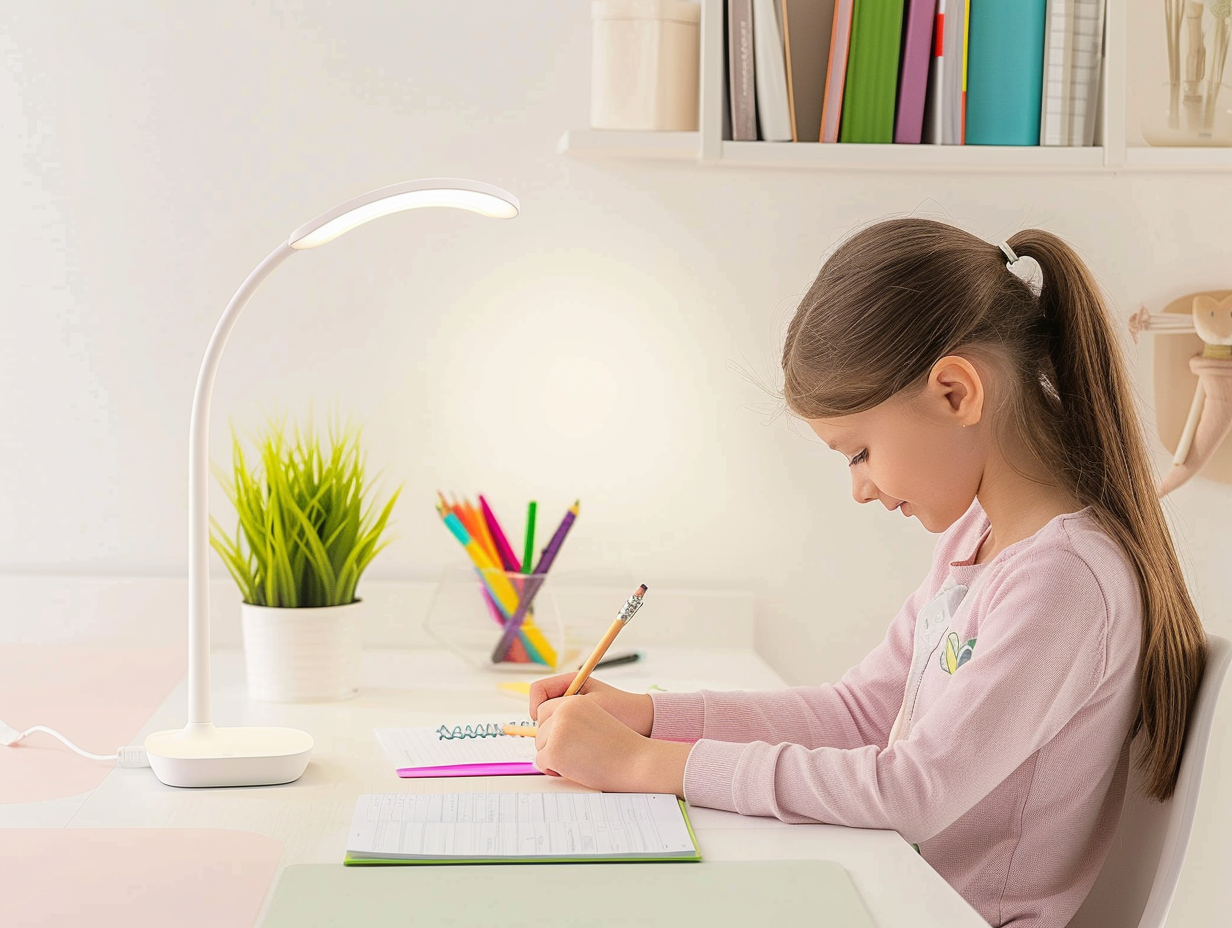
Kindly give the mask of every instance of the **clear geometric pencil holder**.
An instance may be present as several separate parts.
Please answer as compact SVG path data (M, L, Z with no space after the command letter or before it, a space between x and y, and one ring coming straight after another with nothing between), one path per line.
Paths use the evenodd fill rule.
M428 609L424 624L425 629L435 640L479 669L539 675L554 673L564 666L565 652L564 628L556 600L545 575L527 574L511 571L482 571L478 569L449 568L443 571ZM507 616L515 614L523 596L528 593L534 596L517 633L502 660L493 662L493 654L502 638Z

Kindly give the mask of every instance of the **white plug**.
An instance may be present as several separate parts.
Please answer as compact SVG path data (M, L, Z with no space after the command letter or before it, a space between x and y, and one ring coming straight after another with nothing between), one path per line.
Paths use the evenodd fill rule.
M117 767L134 768L151 766L143 745L130 745L118 749L117 756Z
M23 735L19 732L0 720L0 746L9 746L15 744L21 740Z

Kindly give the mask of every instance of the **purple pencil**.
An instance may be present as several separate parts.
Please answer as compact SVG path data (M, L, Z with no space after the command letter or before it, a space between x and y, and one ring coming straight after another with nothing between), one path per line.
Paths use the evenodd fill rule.
M554 561L565 538L579 513L580 502L575 501L574 505L568 510L546 547L542 551L532 574L527 575L517 609L505 624L504 630L490 658L493 663L498 663L506 659L507 653L516 635L535 596L542 585L545 575Z

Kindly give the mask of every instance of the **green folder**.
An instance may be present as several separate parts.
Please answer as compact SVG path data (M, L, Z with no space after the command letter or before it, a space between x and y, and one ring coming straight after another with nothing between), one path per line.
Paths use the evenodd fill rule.
M665 852L660 851L611 853L579 851L570 853L489 856L469 854L445 855L420 855L408 854L383 856L373 853L345 852L343 863L347 866L382 866L478 864L555 863L624 862L698 862L702 860L685 801L677 799L677 804L692 846L686 850Z
M893 137L903 15L903 0L855 0L842 107L839 141L846 143L892 143Z

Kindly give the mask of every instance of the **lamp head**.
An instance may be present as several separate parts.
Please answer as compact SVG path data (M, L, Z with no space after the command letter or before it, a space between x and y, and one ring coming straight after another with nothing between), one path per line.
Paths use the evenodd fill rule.
M401 183L374 190L341 204L294 231L288 241L292 248L301 250L319 246L373 219L405 210L426 207L449 207L467 210L494 218L514 218L519 212L518 200L505 190L485 183L460 178L432 178Z

